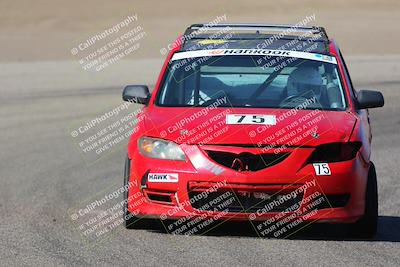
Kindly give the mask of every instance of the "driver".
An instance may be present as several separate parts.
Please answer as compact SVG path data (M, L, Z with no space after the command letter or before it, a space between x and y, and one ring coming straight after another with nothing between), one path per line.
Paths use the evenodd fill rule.
M309 99L315 97L316 99L316 103L320 103L322 98L323 80L319 72L316 67L308 66L300 66L292 72L289 76L287 83L287 97L293 96L297 96L303 98Z

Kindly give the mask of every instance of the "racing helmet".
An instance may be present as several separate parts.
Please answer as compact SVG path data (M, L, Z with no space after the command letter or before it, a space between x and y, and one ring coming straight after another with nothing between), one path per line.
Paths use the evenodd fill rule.
M315 67L307 66L300 66L293 71L289 76L287 84L287 96L296 95L304 95L304 97L312 97L314 96L320 99L322 86L323 84L323 80L319 72Z

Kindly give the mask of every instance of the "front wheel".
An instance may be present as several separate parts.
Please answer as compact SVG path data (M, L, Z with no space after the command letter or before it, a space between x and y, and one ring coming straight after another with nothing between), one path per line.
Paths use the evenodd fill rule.
M371 163L368 175L367 185L365 197L365 209L364 216L355 223L350 226L350 235L355 237L364 238L371 238L375 236L377 230L378 212L378 193L376 172L374 164L371 161Z

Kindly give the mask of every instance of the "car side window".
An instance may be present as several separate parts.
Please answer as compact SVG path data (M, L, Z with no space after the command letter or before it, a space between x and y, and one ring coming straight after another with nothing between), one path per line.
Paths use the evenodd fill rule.
M339 55L344 67L345 71L346 80L347 80L351 90L351 96L354 102L356 99L356 92L353 85L348 69L342 54L340 50L339 51Z

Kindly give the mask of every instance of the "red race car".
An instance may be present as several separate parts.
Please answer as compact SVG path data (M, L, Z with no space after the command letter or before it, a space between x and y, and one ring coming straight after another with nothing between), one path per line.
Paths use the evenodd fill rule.
M378 212L377 182L374 164L370 161L371 149L371 132L368 108L383 107L384 99L380 92L364 90L355 91L343 58L337 44L329 39L323 27L303 27L287 25L247 24L193 24L172 45L151 95L146 85L128 85L123 92L123 100L143 104L129 142L125 170L125 226L131 229L147 219L160 219L166 229L173 233L197 232L206 226L226 220L250 220L261 235L285 236L299 227L313 222L349 225L350 233L363 237L371 237L376 233Z

